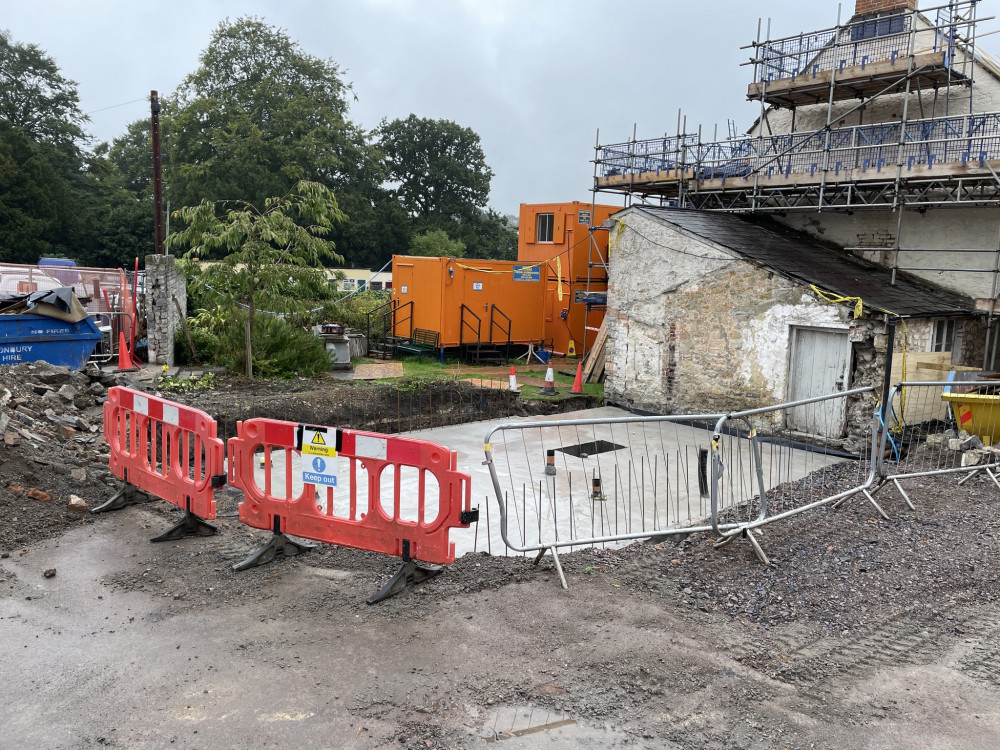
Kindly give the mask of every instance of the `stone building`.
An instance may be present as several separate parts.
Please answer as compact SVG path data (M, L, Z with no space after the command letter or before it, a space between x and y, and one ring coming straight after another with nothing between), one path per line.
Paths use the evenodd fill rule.
M925 380L945 379L949 364L996 369L1000 331L1000 66L976 47L979 0L957 0L920 11L915 0L856 0L854 16L827 29L785 37L758 38L751 46L753 76L747 98L760 104L760 114L747 133L720 140L703 139L700 131L597 146L595 191L623 194L626 205L610 261L612 324L608 327L608 392L610 400L653 411L722 411L783 401L802 394L794 388L810 372L805 350L823 370L825 351L838 348L853 364L826 384L834 389L875 382L889 371L902 376L899 355L888 362L884 351L890 324L896 321L894 348L919 354ZM849 317L850 305L825 303L809 286L864 300L863 324Z
M910 352L910 375L920 366L976 363L983 355L986 315L975 312L973 299L899 271L893 284L891 271L815 241L770 219L712 212L635 206L616 214L608 304L608 340L605 393L609 402L653 413L713 413L754 408L883 383L888 351L887 331L895 328L894 350ZM857 420L846 414L829 425L797 425L803 431L835 439L870 429L870 408L858 410ZM855 318L856 302L861 301L862 315Z

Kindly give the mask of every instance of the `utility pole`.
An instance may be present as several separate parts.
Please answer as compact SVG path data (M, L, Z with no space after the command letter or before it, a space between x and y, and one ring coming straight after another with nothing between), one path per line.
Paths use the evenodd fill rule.
M161 108L156 90L152 90L150 94L152 133L153 167L154 232L154 253L160 255L165 254L162 203L162 169L161 160L159 115Z

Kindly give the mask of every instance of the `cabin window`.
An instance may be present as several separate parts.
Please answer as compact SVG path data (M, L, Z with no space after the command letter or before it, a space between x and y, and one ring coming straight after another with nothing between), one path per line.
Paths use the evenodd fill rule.
M537 214L537 219L536 242L545 242L549 243L553 242L554 230L554 213Z

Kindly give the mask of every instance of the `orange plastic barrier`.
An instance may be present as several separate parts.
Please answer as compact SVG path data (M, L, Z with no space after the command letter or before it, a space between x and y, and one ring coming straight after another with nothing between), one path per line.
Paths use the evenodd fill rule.
M471 507L470 475L456 470L457 454L431 441L258 418L237 424L238 436L229 440L229 483L245 492L239 507L240 521L250 526L323 542L399 556L407 563L416 558L430 563L447 564L455 560L455 545L449 541L449 528L467 527L478 519ZM415 519L404 519L401 474L405 466L416 472ZM383 484L392 486L391 497L382 497ZM437 483L437 493L429 492L430 474Z
M179 538L193 534L206 535L215 533L215 528L200 520L216 518L215 489L225 484L225 444L216 436L217 424L206 412L123 387L114 387L108 390L108 399L104 406L104 437L110 448L109 467L113 475L127 482L125 489L94 512L113 510L138 501L133 488L137 488L186 510L185 520L153 541Z

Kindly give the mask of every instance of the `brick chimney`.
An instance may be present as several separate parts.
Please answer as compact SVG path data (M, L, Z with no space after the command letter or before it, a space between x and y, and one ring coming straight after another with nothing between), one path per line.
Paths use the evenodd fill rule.
M916 10L917 4L917 0L856 0L856 4L855 15L865 15L902 10Z

